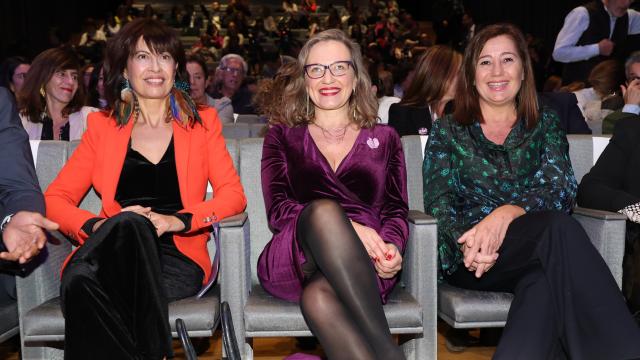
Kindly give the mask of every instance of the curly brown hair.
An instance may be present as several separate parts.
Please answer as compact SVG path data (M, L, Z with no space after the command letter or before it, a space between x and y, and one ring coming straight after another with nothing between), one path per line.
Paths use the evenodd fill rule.
M321 42L330 41L336 41L342 43L349 49L354 66L356 87L349 100L349 113L352 122L362 128L371 128L377 123L377 100L371 86L371 81L364 63L359 45L351 40L343 31L336 29L331 29L318 33L309 39L300 51L297 62L292 65L283 65L284 69L280 70L279 74L270 85L270 99L275 104L261 108L271 124L283 124L290 127L311 123L315 116L315 110L313 106L308 106L309 96L306 91L304 67L312 47Z

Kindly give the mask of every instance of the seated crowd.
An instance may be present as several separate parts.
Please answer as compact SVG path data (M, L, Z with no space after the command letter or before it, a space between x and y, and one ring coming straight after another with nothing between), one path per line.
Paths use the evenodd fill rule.
M166 18L147 5L141 13L122 6L104 22L89 21L77 44L46 49L30 62L20 56L4 60L0 73L0 141L7 149L0 157L5 174L0 176L0 270L14 271L15 264L31 261L46 245L45 232L59 229L77 246L63 266L60 292L65 320L65 358L173 358L168 303L195 295L212 277L206 242L215 223L245 210L247 200L221 131L240 114L257 114L265 121L261 176L268 225L274 235L259 256L257 276L263 288L274 297L298 303L308 326L330 359L404 359L404 355L391 335L383 307L399 279L409 232L407 168L423 167L424 212L436 219L439 280L463 289L509 292L515 296L494 355L495 359L640 359L640 329L632 314L640 312L640 188L636 179L640 163L640 53L630 45L614 54L605 40L597 61L576 65L568 47L591 40L570 33L568 16L553 53L567 63L566 85L538 92L532 44L514 24L493 24L475 28L470 14L466 14L467 37L434 46L397 2L372 2L367 9L329 7L325 17L314 0L284 1L280 16L274 17L267 6L255 18L247 1L232 1L227 5L174 8ZM622 297L613 275L579 223L570 216L575 205L622 213L628 217ZM81 141L43 196L39 188L27 139ZM571 165L566 134L614 134L592 170L578 184ZM619 9L617 0L605 0L585 6L587 16L596 19L604 10L627 25L629 38L640 33L640 14L627 6ZM423 163L405 164L401 136L428 135ZM90 188L100 194L101 210L97 215L78 207ZM263 37L276 37L281 52L275 57L260 51ZM13 297L9 278L1 277L0 297ZM203 35L186 52L182 36ZM301 43L291 33L303 26L309 39ZM627 44L624 35L616 31L617 44ZM207 183L212 185L214 197L206 199Z

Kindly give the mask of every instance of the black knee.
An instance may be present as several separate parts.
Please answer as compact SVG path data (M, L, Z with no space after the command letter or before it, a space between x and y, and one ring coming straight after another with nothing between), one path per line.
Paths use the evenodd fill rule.
M153 228L153 225L150 220L146 217L137 213L129 211L124 211L108 219L105 223L109 222L111 226L126 227L134 227L138 228L141 226L145 226Z
M563 242L578 245L590 242L589 238L579 222L572 216L566 213L558 211L545 211L538 214L540 223L546 230L561 235L557 238Z
M336 201L331 199L318 199L310 202L306 205L301 215L303 217L309 222L322 224L333 219L340 219L346 217L344 210L340 204Z

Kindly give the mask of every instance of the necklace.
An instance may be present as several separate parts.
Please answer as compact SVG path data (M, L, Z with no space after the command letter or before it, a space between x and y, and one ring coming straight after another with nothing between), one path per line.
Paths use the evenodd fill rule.
M345 125L340 127L330 128L326 128L321 126L314 122L312 122L313 125L319 128L322 132L323 136L327 141L339 143L343 141L346 134L347 130L351 124L349 123Z

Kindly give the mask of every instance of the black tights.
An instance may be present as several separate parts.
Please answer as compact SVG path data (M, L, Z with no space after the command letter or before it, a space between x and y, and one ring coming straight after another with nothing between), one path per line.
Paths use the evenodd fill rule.
M383 309L377 285L375 270L363 245L338 202L323 199L310 202L302 212L297 223L297 239L308 261L304 266L304 272L308 275L301 299L301 310L310 329L316 335L330 359L404 359L402 352L392 339Z

